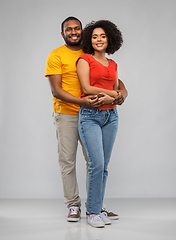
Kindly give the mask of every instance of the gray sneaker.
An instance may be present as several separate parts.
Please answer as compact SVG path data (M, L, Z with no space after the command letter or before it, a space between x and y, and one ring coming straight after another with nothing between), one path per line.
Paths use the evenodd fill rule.
M91 214L89 215L88 216L88 222L92 227L101 228L105 226L105 224L100 215L101 214Z

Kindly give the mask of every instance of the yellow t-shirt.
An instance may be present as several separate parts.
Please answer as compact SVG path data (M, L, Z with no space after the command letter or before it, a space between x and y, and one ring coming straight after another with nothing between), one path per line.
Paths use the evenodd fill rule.
M47 59L46 65L45 76L60 74L62 75L62 89L79 98L80 98L81 94L81 89L79 81L77 76L76 69L76 61L83 52L82 49L77 51L75 51L71 50L64 45L60 47L53 50L49 55ZM80 109L79 105L68 103L56 98L53 95L53 111L57 113L61 113L73 115L78 115L79 107Z

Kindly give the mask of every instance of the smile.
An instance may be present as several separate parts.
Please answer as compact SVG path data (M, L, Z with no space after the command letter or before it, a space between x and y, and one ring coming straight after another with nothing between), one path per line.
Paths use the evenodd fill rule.
M98 47L104 46L103 45L103 43L100 43L95 45Z
M72 37L68 37L73 40L76 40L80 37L78 36L70 36Z

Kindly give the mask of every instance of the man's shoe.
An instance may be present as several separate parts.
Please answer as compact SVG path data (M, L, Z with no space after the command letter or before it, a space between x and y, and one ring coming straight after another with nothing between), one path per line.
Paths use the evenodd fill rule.
M88 223L93 227L97 228L101 228L105 226L105 224L100 215L101 214L92 214L88 215Z
M102 219L105 224L106 225L110 225L111 223L110 219L107 217L107 213L105 212L101 212L100 215Z
M72 222L76 222L80 220L81 216L81 209L77 206L73 206L69 208L67 217L67 221Z
M106 213L106 215L109 219L114 220L118 220L119 218L117 214L113 213L113 212L106 209L106 207L105 205L102 209L101 213Z

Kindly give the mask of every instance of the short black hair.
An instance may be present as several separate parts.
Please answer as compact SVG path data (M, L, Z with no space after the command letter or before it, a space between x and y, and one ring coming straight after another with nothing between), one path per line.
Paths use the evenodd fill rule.
M81 21L77 18L72 16L68 17L61 23L61 30L63 33L64 29L64 23L70 20L74 20L79 21L80 25L81 25L81 29L82 29L82 25Z
M108 40L108 46L105 53L112 54L118 50L122 46L123 40L122 34L115 24L108 20L100 20L98 21L93 21L85 26L82 37L82 48L85 53L92 54L94 53L94 49L92 46L91 37L92 39L92 33L95 28L102 28L105 32L107 36Z

